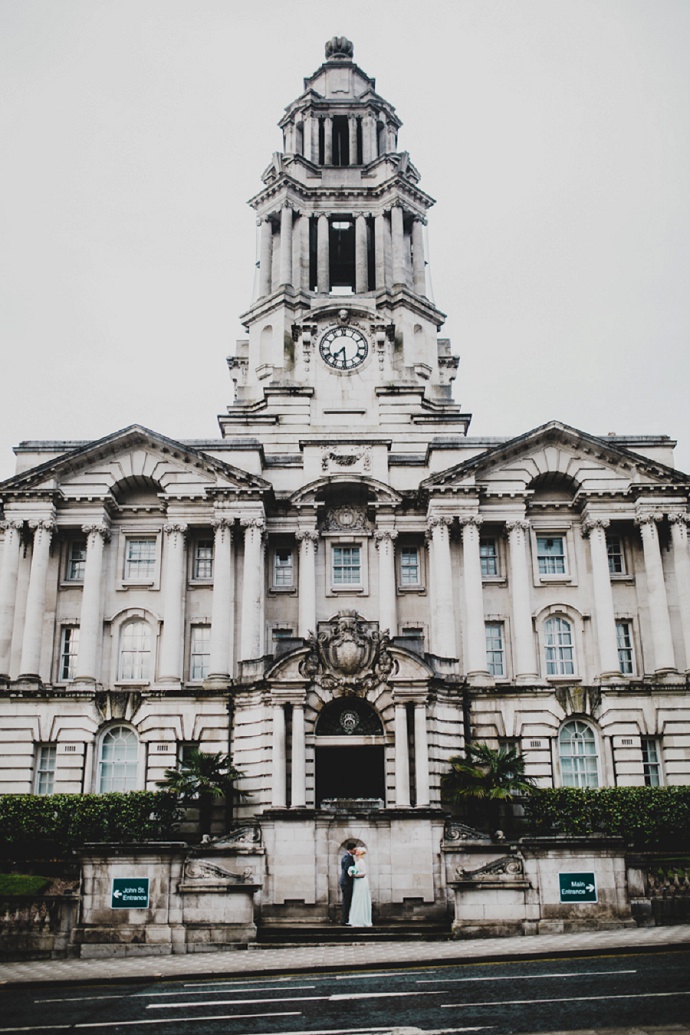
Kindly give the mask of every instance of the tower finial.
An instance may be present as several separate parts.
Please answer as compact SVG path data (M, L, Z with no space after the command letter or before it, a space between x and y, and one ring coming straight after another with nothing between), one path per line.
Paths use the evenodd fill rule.
M354 52L354 48L352 42L345 37L334 36L325 43L325 55L327 59L352 59Z

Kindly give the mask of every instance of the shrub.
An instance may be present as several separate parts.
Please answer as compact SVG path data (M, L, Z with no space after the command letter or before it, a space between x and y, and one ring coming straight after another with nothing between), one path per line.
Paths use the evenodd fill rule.
M44 891L51 883L51 878L34 875L14 874L0 874L0 896L9 896L37 895Z
M127 793L91 794L84 795L60 794L44 796L30 795L0 795L0 828L3 838L3 854L28 858L38 855L68 855L87 842L163 841L171 836L182 814L175 796L165 792L135 791Z
M523 803L530 834L536 835L558 834L568 836L599 834L622 837L626 843L636 848L651 850L682 850L690 847L690 787L648 787L644 786L591 789L565 788L537 789Z

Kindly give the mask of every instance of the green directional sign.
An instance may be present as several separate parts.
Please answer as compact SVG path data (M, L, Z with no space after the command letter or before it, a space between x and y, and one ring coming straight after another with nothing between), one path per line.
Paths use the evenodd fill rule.
M595 876L594 872L584 872L580 873L559 873L560 903L593 903L598 902Z
M123 908L130 909L147 908L149 904L149 878L113 878L111 904L112 909Z

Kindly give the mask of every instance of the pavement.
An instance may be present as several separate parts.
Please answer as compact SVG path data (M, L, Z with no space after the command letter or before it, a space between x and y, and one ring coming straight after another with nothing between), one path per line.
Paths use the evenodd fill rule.
M547 958L586 954L607 955L690 948L690 925L640 928L626 928L570 933L444 941L421 941L405 939L387 942L358 942L355 935L351 941L334 944L294 945L277 947L256 945L231 950L173 955L117 956L93 959L67 959L0 963L0 986L125 982L206 978L210 976L255 978L262 974L362 970L383 970L394 967L481 962L521 958Z

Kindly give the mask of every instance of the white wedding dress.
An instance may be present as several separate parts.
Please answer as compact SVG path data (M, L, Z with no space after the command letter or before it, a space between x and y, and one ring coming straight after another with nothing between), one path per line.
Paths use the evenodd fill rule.
M372 927L372 910L369 880L364 863L360 860L356 863L356 868L360 876L355 876L348 925L355 927Z

